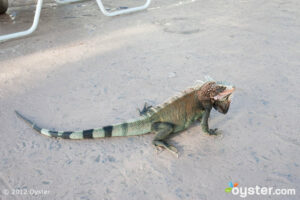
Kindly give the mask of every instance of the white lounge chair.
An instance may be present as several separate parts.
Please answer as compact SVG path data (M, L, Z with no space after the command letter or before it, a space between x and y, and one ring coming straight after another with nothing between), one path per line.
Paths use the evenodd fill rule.
M21 37L26 36L34 32L37 28L40 16L43 0L37 0L37 2L36 9L32 26L28 29L24 31L14 33L0 36L0 42L12 39ZM130 8L118 10L117 11L109 12L106 10L102 2L102 0L96 0L97 3L99 8L105 16L113 16L125 14L134 12L146 9L150 4L151 0L146 0L146 2L144 5L137 7ZM8 7L8 3L7 0L0 0L0 14L1 14L5 13ZM63 4L77 2L81 0L56 0L57 3Z

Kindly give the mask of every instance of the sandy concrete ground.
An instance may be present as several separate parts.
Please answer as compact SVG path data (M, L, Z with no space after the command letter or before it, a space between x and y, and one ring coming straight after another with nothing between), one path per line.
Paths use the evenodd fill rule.
M249 196L245 199L300 199L300 149L299 126L300 96L299 88L300 64L300 1L281 0L267 1L212 1L194 0L174 1L153 1L149 10L124 16L109 18L102 15L93 1L63 6L48 4L43 7L39 28L32 36L0 44L0 181L1 199L204 199L243 199L224 191L230 181L238 182L240 187L258 186L296 189L296 196ZM206 74L218 80L225 80L234 83L238 89L228 115L222 115L214 111L210 120L211 127L217 127L222 131L220 136L209 136L203 133L198 124L174 138L172 142L180 151L179 160L168 152L157 153L151 145L152 134L138 137L118 138L79 141L57 140L39 135L13 114L16 109L46 128L65 130L75 130L86 129L123 121L137 116L136 108L141 107L145 101L156 105L169 97L202 79ZM33 7L23 7L9 9L14 19L7 16L0 16L0 33L25 29L31 24ZM39 195L22 194L18 195L4 195L3 191L20 191L47 192ZM120 1L114 1L113 5L121 5Z

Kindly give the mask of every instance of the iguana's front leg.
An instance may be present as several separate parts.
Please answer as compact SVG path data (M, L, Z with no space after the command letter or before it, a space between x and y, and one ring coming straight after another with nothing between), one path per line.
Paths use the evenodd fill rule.
M202 117L201 124L202 130L206 133L210 135L215 135L217 134L216 130L217 132L217 129L209 129L208 120L211 110L211 108L209 109L205 109L205 111Z
M178 150L173 146L169 144L165 141L168 137L174 130L174 125L170 123L164 122L157 122L152 124L152 131L155 133L155 137L152 143L153 143L153 145L157 147L161 147L173 153L178 157Z

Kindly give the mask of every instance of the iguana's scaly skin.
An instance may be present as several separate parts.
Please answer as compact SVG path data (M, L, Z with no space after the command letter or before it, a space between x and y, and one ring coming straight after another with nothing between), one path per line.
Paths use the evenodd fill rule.
M176 154L177 156L177 149L165 141L169 135L187 129L195 120L200 120L203 131L209 134L215 134L216 130L209 129L208 120L210 112L213 107L221 113L226 114L229 108L231 101L231 96L234 90L234 87L226 84L212 81L209 81L199 86L193 87L170 99L164 103L155 107L145 105L142 111L140 111L141 117L137 119L118 124L106 126L105 127L79 131L53 131L41 128L31 121L16 111L16 114L31 125L35 130L44 135L57 138L72 139L98 138L120 136L132 136L145 134L151 132L155 132L155 137L152 143L157 147L162 147Z

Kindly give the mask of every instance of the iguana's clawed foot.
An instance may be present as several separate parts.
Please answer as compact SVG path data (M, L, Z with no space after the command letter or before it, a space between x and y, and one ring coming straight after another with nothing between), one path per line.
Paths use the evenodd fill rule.
M217 128L213 129L209 129L204 131L206 133L210 135L218 135L217 129L218 130Z
M178 152L178 150L172 145L166 143L166 142L155 140L154 142L153 140L153 145L154 145L157 151L162 149L166 149L167 150L173 154L178 158L179 157Z
M152 107L152 105L147 105L149 104L145 103L143 109L142 110L138 109L137 109L139 112L140 116L146 115Z
M203 132L204 132L210 135L218 135L217 129L218 130L217 128L213 129L209 129L208 126L209 125L202 125L202 128Z
M217 135L218 133L217 132L217 128L213 129L209 129L208 134L211 135Z

